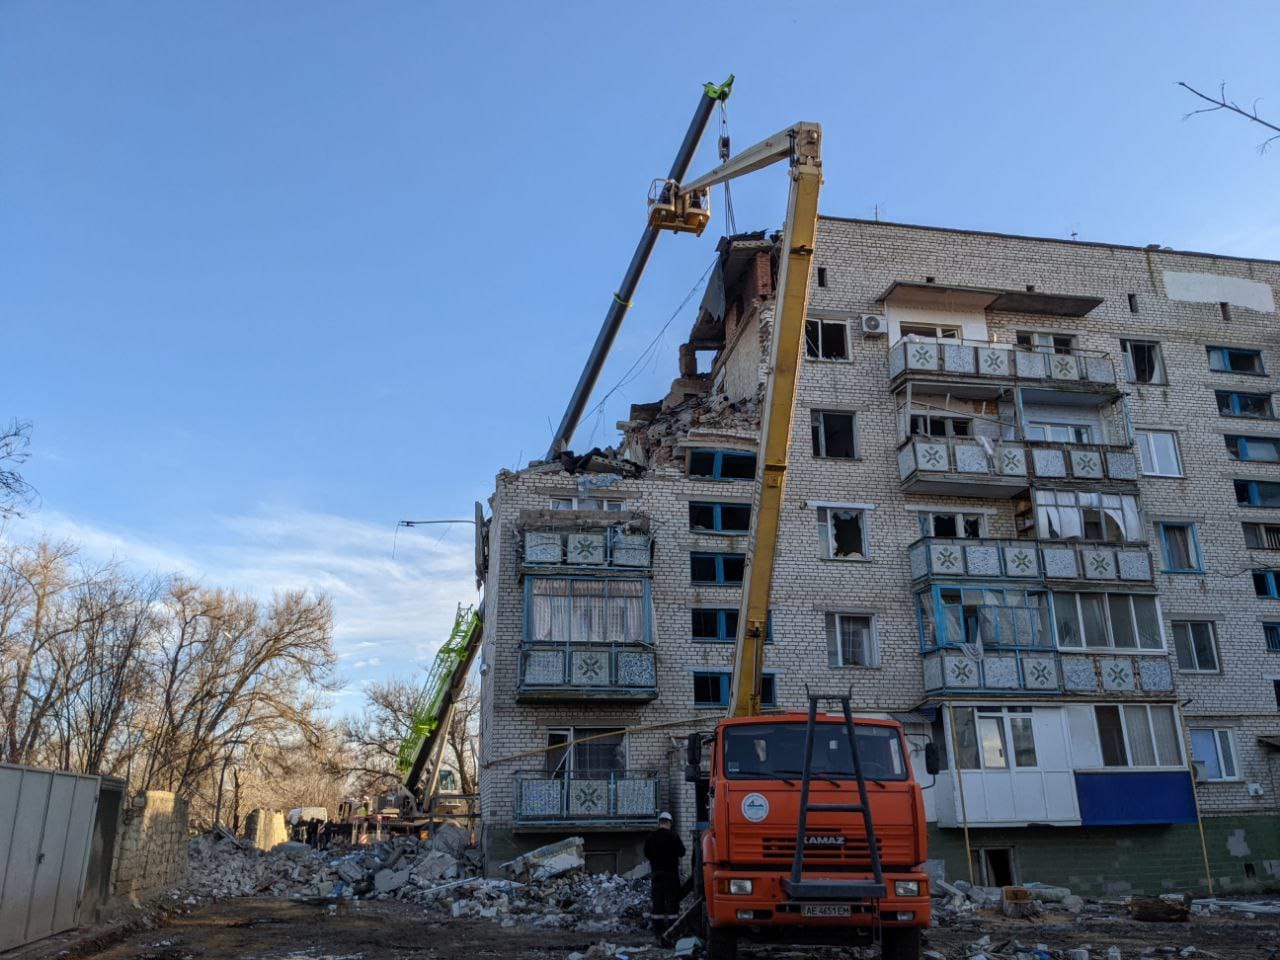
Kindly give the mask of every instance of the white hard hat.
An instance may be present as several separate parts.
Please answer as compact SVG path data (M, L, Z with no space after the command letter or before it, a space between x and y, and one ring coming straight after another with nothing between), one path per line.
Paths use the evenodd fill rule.
M658 821L673 821L672 815L667 811L662 811L658 816Z

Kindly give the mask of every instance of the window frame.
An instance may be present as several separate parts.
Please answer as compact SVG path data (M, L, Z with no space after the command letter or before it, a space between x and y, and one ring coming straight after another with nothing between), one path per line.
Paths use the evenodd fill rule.
M719 669L700 669L690 671L691 679L694 685L693 698L694 709L720 709L728 706L731 698L731 691L730 687L732 675L731 670ZM762 673L761 706L777 706L777 680L775 671L766 671ZM697 701L697 683L700 678L704 680L719 678L719 699L712 701Z
M546 728L546 738L548 742L553 736L562 735L568 737L561 747L553 747L549 742L546 753L548 761L555 756L555 750L562 750L561 759L550 771L544 763L545 776L549 779L561 779L571 780L580 775L589 777L600 771L589 767L582 774L578 769L577 753L576 748L581 741L593 736L615 734L621 737L619 744L622 766L621 771L610 771L610 773L624 773L630 769L629 740L625 727L601 726L555 726Z
M1093 425L1085 423L1073 423L1049 421L1028 421L1024 427L1024 439L1031 441L1070 444L1093 444ZM1049 436L1050 430L1067 430L1073 435L1068 439L1060 439ZM1040 430L1043 436L1032 436L1031 431ZM1076 435L1083 432L1083 438Z
M875 613L860 611L827 611L824 616L828 647L828 659L827 664L830 669L878 669L881 665L879 639ZM845 618L865 620L864 654L867 662L863 663L852 662L844 663L841 620Z
M808 317L805 322L805 359L819 362L848 363L853 361L852 340L850 333L850 324L848 320ZM823 356L826 343L828 326L841 328L843 356ZM810 336L810 324L817 327L818 338L816 342ZM817 352L810 352L811 345L817 347Z
M1120 342L1124 373L1127 380L1133 383L1154 386L1168 386L1168 378L1166 366L1164 359L1162 342L1158 341L1142 339L1122 338ZM1133 361L1132 350L1133 345L1141 345L1153 348L1154 364L1153 377L1148 380L1139 380L1136 375L1136 368Z
M986 514L976 512L939 510L922 510L917 513L922 537L932 538L973 540L984 538L987 529ZM950 517L956 524L957 534L938 534L935 529L937 517ZM976 520L978 524L978 532L974 537L962 532L969 520Z
M1206 345L1207 360L1209 371L1234 375L1267 376L1262 350L1258 348L1234 347L1215 345ZM1247 355L1256 360L1257 369L1245 371L1232 369L1228 366L1214 366L1215 358L1227 359L1232 354L1242 354Z
M1218 674L1222 672L1221 661L1215 622L1207 620L1184 620L1171 621L1170 626L1173 639L1175 664L1179 673ZM1200 661L1193 630L1197 626L1206 628L1208 633L1209 647L1213 656L1213 666L1205 666ZM1184 628L1186 639L1185 650L1195 665L1189 666L1184 664L1183 649L1179 644L1179 627Z
M1248 478L1233 478L1233 488L1236 498L1236 505L1243 508L1258 509L1280 509L1280 481L1273 481ZM1274 489L1278 499L1275 503L1270 504L1261 502L1262 484ZM1242 483L1247 493L1247 500L1241 500L1240 496Z
M1169 639L1165 631L1158 594L1138 594L1115 591L1055 591L1050 591L1050 611L1055 648L1062 651L1098 651L1102 650L1121 651L1126 655L1167 655ZM1106 636L1106 644L1088 643L1083 629L1087 619L1082 603L1083 596L1102 597L1103 626ZM1152 599L1154 614L1153 621L1157 628L1160 643L1159 647L1141 645L1142 634L1134 597L1148 597ZM1130 629L1135 640L1135 646L1119 646L1115 644L1116 628L1112 621L1112 597L1123 597L1127 602ZM1065 645L1058 627L1060 622L1058 607L1060 597L1071 597L1074 604L1074 621L1080 628L1080 643L1076 645Z
M856 411L824 408L810 408L810 424L812 456L816 459L849 461L861 459L861 448L859 432L859 418ZM848 456L827 454L826 418L829 416L849 417L850 423L851 452Z
M1231 459L1240 462L1269 463L1280 463L1280 437L1275 437L1241 434L1223 434L1224 445ZM1252 457L1248 455L1250 445L1261 445L1268 444L1275 454L1274 458L1258 457Z
M1181 478L1185 476L1182 465L1177 431L1138 429L1134 431L1135 444L1138 448L1139 460L1139 468L1143 476ZM1169 438L1176 472L1165 472L1155 469L1159 466L1157 453L1153 438L1159 436ZM1152 469L1148 470L1148 461Z
M1264 648L1266 652L1280 653L1280 621L1262 621L1263 628Z
M688 452L685 465L686 475L689 479L704 481L716 481L732 483L754 482L758 466L758 452L753 451L711 448L691 448ZM722 476L725 459L741 459L750 458L753 462L751 477ZM692 459L696 455L705 455L709 454L713 457L712 474L695 474L691 472Z
M1060 355L1070 355L1076 353L1079 349L1079 338L1077 334L1042 330L1016 330L1015 335L1015 346L1041 353ZM1069 342L1064 350L1056 341L1064 339ZM1049 342L1037 342L1046 338Z
M974 435L972 429L975 419L974 415L957 412L920 412L910 414L908 422L908 436L936 439L972 439ZM943 428L941 433L933 432L934 421L941 423ZM963 432L957 432L955 428L958 423L964 423L966 428ZM916 425L922 420L925 431L916 431Z
M1280 523L1250 522L1246 521L1241 523L1242 531L1244 535L1246 549L1255 550L1280 550ZM1251 529L1259 534L1259 544L1253 544L1249 542ZM1274 539L1271 535L1272 531L1275 535ZM1270 543L1272 539L1274 544Z
M922 650L953 649L981 643L984 649L1005 650L1053 651L1056 647L1048 589L1028 586L965 584L935 584L916 593L917 628ZM981 635L984 609L1027 611L1025 617L986 614L986 620L994 629L995 636L989 640ZM1000 594L1001 604L967 603L966 591L976 593L982 601L990 594ZM979 639L971 639L970 628L977 624ZM1006 620L1013 632L1012 641L1005 637ZM959 593L959 603L943 594ZM951 637L951 626L959 627L959 636ZM948 610L959 610L958 620L949 614ZM966 613L969 608L978 611L973 618ZM1038 633L1042 642L1034 643ZM1025 625L1026 643L1022 637ZM1039 598L1039 605L1032 598Z
M1219 416L1227 418L1257 421L1274 421L1276 417L1273 394L1269 392L1256 393L1251 391L1229 390L1214 390ZM1267 411L1264 415L1258 416L1241 413L1240 397L1265 398ZM1224 398L1228 400L1229 412L1223 409L1223 402Z
M739 536L749 533L751 520L750 515L752 504L748 502L716 501L701 500L689 500L688 504L689 518L689 528L691 532L710 534L718 534ZM747 512L746 526L728 528L724 526L724 507L745 508ZM695 526L692 514L695 507L711 507L713 527Z
M973 753L977 765L971 765L961 748L960 740L961 730L953 729L952 733L955 743L954 768L958 771L973 771L999 774L1040 769L1033 708L1029 706L980 705L958 706L953 709L959 726L961 717L970 717L974 736ZM999 722L1004 758L1004 764L1000 766L988 766L981 734L981 724L983 720ZM1017 761L1018 750L1014 733L1014 720L1028 720L1031 736L1031 748L1037 762L1030 765L1022 764Z
M690 551L690 583L697 585L728 586L742 586L743 580L733 581L724 579L725 575L724 562L726 558L740 558L744 563L744 579L746 554L732 551L719 552L715 551ZM693 560L698 557L707 558L714 558L716 573L716 580L697 580L693 578Z
M600 508L605 512L621 512L624 507L625 500L621 498L572 495L568 496L553 496L549 498L549 509L566 511L573 510L595 509L581 506L581 502L585 500L594 500L604 505ZM557 503L569 502L570 506L557 506Z
M615 577L530 575L524 578L523 645L527 647L538 647L557 646L568 649L606 646L619 647L631 646L633 642L626 639L583 640L565 639L535 640L534 635L534 611L535 601L538 596L566 596L570 601L568 615L572 629L576 623L573 600L579 596L586 598L600 596L604 598L606 611L610 597L609 588L616 583L640 584L641 624L641 645L652 647L654 640L654 628L652 616L652 579L645 577ZM570 587L567 594L535 594L535 582L566 581ZM577 583L601 583L604 589L601 594L575 594L572 586Z
M1162 770L1185 769L1185 746L1183 742L1177 711L1172 704L1149 704L1116 702L1103 704L1093 704L1094 729L1098 737L1100 759L1103 761L1102 770ZM1157 761L1156 765L1136 765L1132 761L1134 751L1129 729L1128 708L1141 708L1146 716L1146 731L1151 737L1152 751ZM1099 719L1099 710L1115 710L1120 723L1125 755L1125 764L1107 764L1102 746L1103 737ZM1151 719L1152 709L1166 709L1170 711L1174 733L1173 743L1177 756L1174 763L1163 764L1159 762L1160 758L1155 736L1155 726Z
M950 341L963 341L963 325L958 324L911 322L903 323L898 324L898 340L902 341L913 337L919 340ZM932 328L934 334L913 333L905 333L903 328L910 328L914 330Z
M1244 778L1241 774L1238 753L1235 742L1234 729L1226 727L1213 727L1191 726L1188 730L1188 736L1192 749L1191 755L1193 764L1207 762L1196 756L1196 734L1210 734L1215 750L1214 760L1220 773L1226 769L1224 761L1223 746L1225 741L1226 751L1232 772L1230 776L1210 776L1206 764L1204 782L1217 783L1241 782Z
M1196 525L1193 521L1163 520L1156 523L1156 528L1161 547L1161 557L1164 563L1161 573L1174 574L1204 574L1203 560ZM1170 551L1170 542L1167 535L1168 528L1180 528L1186 530L1190 567L1173 567Z
M1280 599L1280 569L1266 568L1254 568L1250 570L1255 590L1255 596L1262 599ZM1257 590L1259 575L1263 578L1267 585L1268 592L1260 594Z
M870 511L864 507L823 505L815 508L815 518L819 531L819 559L841 562L862 562L871 560L869 521ZM835 551L835 540L834 517L836 513L857 514L860 536L860 552L856 554L836 556Z
M1032 505L1037 539L1062 543L1087 542L1094 543L1125 544L1146 542L1139 498L1133 494L1117 494L1094 490L1079 490L1054 487L1038 487L1033 490ZM1059 528L1063 527L1063 511L1074 511L1079 521L1080 536L1053 536L1051 532L1049 510L1057 511ZM1109 516L1105 497L1116 497L1122 521L1122 538L1109 540L1105 535ZM1092 513L1104 536L1099 538L1086 536L1089 515ZM1131 502L1133 516L1133 530L1128 529L1126 502ZM1082 498L1097 498L1097 504L1082 502ZM1052 502L1041 502L1042 495L1052 495ZM1071 497L1072 503L1061 502L1060 497Z

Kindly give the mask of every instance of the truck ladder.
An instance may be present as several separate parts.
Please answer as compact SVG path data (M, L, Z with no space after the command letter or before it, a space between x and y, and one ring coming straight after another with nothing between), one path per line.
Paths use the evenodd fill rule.
M795 848L790 878L783 881L783 887L792 899L836 900L879 899L887 894L881 865L878 844L872 820L866 783L863 774L848 694L835 695L810 693L806 731L800 802ZM863 822L873 876L873 880L804 879L804 855L807 832L807 815L811 812L840 812L860 815ZM851 754L859 795L859 803L809 803L809 797L812 774L813 752L819 702L839 700L851 749Z

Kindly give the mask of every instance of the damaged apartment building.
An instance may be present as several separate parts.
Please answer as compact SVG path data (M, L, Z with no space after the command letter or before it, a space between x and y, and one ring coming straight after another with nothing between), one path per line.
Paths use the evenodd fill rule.
M859 711L903 720L926 798L931 852L951 876L995 885L1034 881L1068 884L1082 895L1200 888L1208 861L1219 891L1280 885L1280 431L1273 395L1280 362L1275 301L1280 263L1104 244L1020 237L824 217L820 221L770 612L763 698L778 709L803 709L807 690L852 690ZM583 836L592 868L628 870L659 809L671 809L682 833L694 826L694 787L683 779L685 733L708 729L725 712L748 530L777 265L776 238L762 233L726 238L667 397L632 408L617 447L498 475L487 539L481 785L489 863L564 836ZM942 749L943 770L925 775L921 751L930 739Z

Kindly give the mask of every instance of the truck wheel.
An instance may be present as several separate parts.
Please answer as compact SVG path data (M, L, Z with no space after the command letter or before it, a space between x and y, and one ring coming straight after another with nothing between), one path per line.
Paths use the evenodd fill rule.
M884 930L882 936L882 960L920 960L921 946L921 933L920 928L894 928Z
M737 932L729 928L721 927L712 927L708 925L706 942L707 950L707 960L736 960L738 943Z

